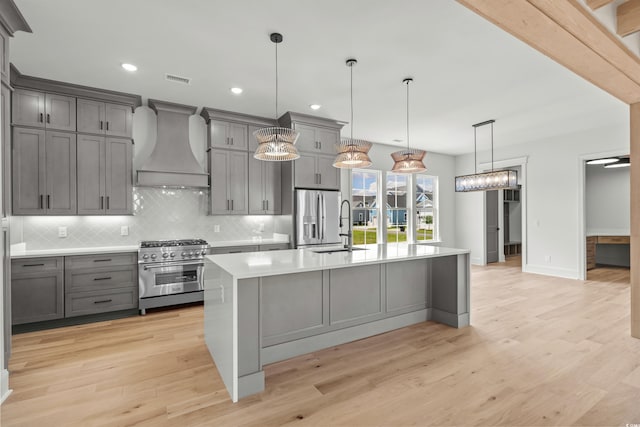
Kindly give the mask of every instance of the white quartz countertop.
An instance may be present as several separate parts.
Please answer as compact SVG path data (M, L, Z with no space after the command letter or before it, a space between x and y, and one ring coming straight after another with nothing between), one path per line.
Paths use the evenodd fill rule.
M342 268L358 265L375 264L415 259L456 255L469 253L469 249L462 249L439 247L424 245L398 244L388 244L384 245L365 245L366 250L359 250L351 252L317 253L310 249L301 249L233 254L210 255L205 258L219 266L237 279L251 278L329 269Z
M290 240L279 238L261 238L259 239L231 240L221 241L215 241L209 242L209 247L214 248L220 247L239 246L250 246L254 245L257 246L261 245L280 244L288 244Z

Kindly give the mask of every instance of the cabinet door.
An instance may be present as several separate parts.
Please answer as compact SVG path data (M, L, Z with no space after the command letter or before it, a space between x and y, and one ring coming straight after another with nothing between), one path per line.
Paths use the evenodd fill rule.
M229 129L229 123L227 122L215 120L211 120L210 125L210 135L211 137L210 144L212 147L223 148L229 148L230 144Z
M106 213L113 215L124 215L133 213L132 192L132 143L130 139L107 138L106 143L106 185L105 192L106 198L105 203Z
M105 128L106 134L110 136L131 137L132 135L132 111L130 106L106 103L105 106L105 120L106 118Z
M316 138L316 128L311 126L299 124L295 124L295 130L299 132L300 134L297 141L296 146L299 151L316 153L320 151L318 141Z
M63 274L61 269L57 270L23 275L16 275L12 276L11 285L11 301L12 325L64 318L64 303ZM40 260L33 260L40 262Z
M77 213L76 170L76 135L62 132L51 132L47 131L45 141L46 165L46 213L52 215L71 215Z
M324 156L317 156L317 172L319 176L319 187L326 189L339 189L340 185L340 170L333 166L334 157Z
M295 187L304 188L314 188L318 187L318 176L316 170L316 159L315 155L312 155L300 153L300 158L294 161L294 183Z
M78 135L77 146L77 192L78 214L105 214L105 137L88 135Z
M264 195L265 184L263 178L263 165L272 162L266 162L255 159L249 152L248 188L249 198L249 214L264 214L266 209L265 204L265 193Z
M228 195L228 169L227 160L229 152L225 150L218 150L212 149L210 152L210 167L211 181L210 196L211 214L228 214L230 207L230 199Z
M340 141L340 136L339 131L334 129L330 129L318 128L316 131L316 138L319 144L319 148L322 153L329 154L336 154L337 152L334 146Z
M15 127L13 131L12 170L13 192L13 213L17 215L23 215L44 214L44 198L46 190L45 175L46 168L45 145L45 134L44 130L20 128Z
M45 99L45 120L47 129L67 131L76 131L76 98L72 97L50 94L46 94Z
M248 139L247 132L248 134L248 129L247 125L238 124L234 123L230 123L229 126L230 148L244 150L248 150Z
M81 99L77 99L77 131L79 132L97 134L105 134L105 105L104 103L91 100Z
M248 156L246 152L230 152L228 159L228 168L229 174L228 178L229 192L229 198L231 201L231 213L238 214L248 214L248 194L247 187L248 175L247 171L248 165Z
M261 162L262 164L264 188L265 210L265 214L277 215L281 214L281 162Z
M15 125L38 127L45 128L45 123L44 117L45 109L45 94L42 92L25 90L23 89L16 89L12 96L12 123Z

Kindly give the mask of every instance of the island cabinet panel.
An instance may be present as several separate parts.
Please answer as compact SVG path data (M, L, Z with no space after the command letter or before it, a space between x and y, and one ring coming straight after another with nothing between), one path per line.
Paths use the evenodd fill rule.
M424 260L417 261L408 261L392 263L387 264L386 273L386 304L387 312L394 313L409 312L427 307L428 299L429 271L428 267L429 263Z
M469 275L468 256L448 256L432 260L431 285L432 298L431 307L433 307L433 320L451 325L456 326L462 322L468 324L469 302ZM439 283L449 283L449 286L435 286ZM461 319L461 315L466 314L467 319Z
M383 300L383 283L381 271L384 267L380 265L373 265L330 270L330 321L332 325L361 320L368 320L373 316L379 316L384 313Z
M254 278L239 281L238 292L238 331L245 339L238 341L238 374L242 376L260 371L261 367L260 360L260 335L259 320L260 314L259 279Z
M322 271L300 273L261 278L261 291L262 327L263 347L311 335L315 332L319 333L326 324L326 314L324 309L327 305L325 301L325 287Z

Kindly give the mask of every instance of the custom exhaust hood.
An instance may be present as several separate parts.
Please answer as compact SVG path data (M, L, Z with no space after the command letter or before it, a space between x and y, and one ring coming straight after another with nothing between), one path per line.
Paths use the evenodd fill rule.
M197 107L188 106L184 105L149 99L148 106L157 114L157 141L150 156L144 164L137 172L137 186L166 187L209 187L207 174L195 158L189 142L189 117L196 113Z

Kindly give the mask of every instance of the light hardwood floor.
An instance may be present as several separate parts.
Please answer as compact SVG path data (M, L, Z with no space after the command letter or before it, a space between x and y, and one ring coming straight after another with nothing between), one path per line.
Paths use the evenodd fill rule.
M519 263L511 259L506 263L472 269L472 328L456 329L433 323L424 323L266 366L266 391L232 405L204 344L201 306L165 311L127 319L14 336L14 353L10 364L13 393L1 408L1 426L143 425L148 426L214 426L303 424L308 425L617 425L640 422L640 341L629 337L629 271L618 269L599 269L585 282L520 273Z

